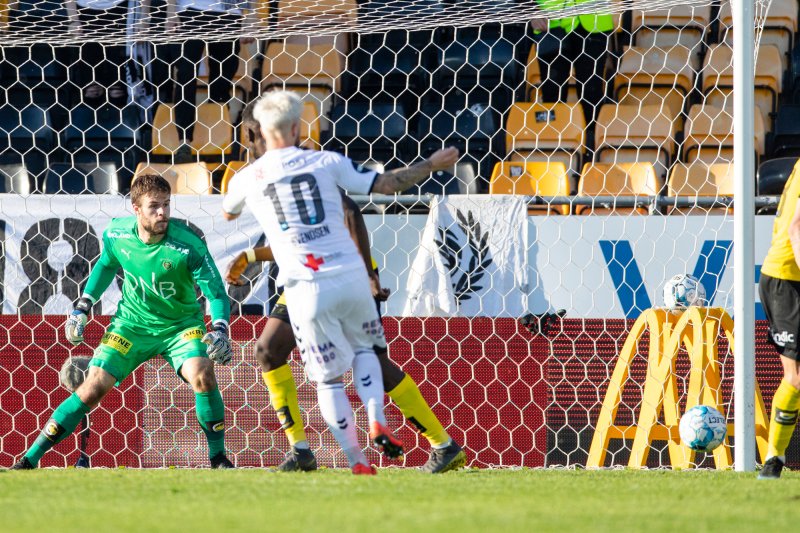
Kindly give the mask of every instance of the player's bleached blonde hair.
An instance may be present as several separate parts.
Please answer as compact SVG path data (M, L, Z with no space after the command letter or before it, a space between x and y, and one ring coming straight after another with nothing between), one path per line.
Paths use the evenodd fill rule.
M263 130L278 130L283 132L287 132L291 125L300 121L302 112L302 102L295 92L279 90L265 93L257 100L253 109L253 115L260 125Z

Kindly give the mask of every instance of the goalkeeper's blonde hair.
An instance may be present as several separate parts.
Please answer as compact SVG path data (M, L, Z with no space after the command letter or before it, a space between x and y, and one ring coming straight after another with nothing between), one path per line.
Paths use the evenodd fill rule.
M263 130L278 130L286 134L293 124L299 122L301 118L303 105L301 100L294 92L279 90L268 92L262 95L255 104L253 111L253 115L260 125Z

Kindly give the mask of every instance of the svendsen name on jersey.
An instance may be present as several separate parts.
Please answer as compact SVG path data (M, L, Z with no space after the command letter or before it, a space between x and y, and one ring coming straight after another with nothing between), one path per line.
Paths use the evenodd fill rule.
M327 224L302 233L293 239L294 243L299 244L303 244L319 238L326 236L330 234L330 230Z

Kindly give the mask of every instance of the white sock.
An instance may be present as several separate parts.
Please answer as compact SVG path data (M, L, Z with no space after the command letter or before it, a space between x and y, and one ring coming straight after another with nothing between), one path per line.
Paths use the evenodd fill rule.
M344 389L344 384L340 381L330 383L317 383L318 399L321 413L338 443L347 456L351 468L357 463L369 464L358 443L352 408Z
M367 409L369 423L376 422L384 426L386 422L384 411L384 395L381 366L378 359L373 351L364 351L356 354L353 363L353 381L360 399Z

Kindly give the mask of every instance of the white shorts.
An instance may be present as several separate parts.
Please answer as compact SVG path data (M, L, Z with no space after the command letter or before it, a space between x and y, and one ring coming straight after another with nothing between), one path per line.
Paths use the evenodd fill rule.
M299 281L287 283L285 290L287 306L292 326L308 379L317 382L329 381L342 375L351 368L355 354L367 351L373 351L374 347L385 348L386 344L382 323L372 296L367 275L365 271L326 278L316 281Z

